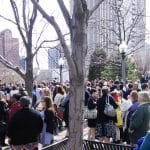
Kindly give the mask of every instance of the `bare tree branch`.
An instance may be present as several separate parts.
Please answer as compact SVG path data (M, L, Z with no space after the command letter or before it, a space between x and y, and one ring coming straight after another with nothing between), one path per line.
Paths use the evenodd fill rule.
M0 55L0 62L6 67L16 72L24 79L25 77L25 73L20 70L19 67L14 66L13 64Z
M43 16L55 29L56 32L59 39L65 55L68 62L69 68L71 68L75 75L76 74L77 74L75 67L75 64L72 58L71 57L69 49L66 43L63 35L58 24L56 22L53 16L49 16L42 8L35 0L31 0L32 2Z
M16 24L16 22L12 20L1 15L0 16L1 18L14 24L15 26Z
M28 29L27 23L26 20L26 10L25 12L26 8L26 0L23 0L22 11L23 17L23 21L25 29L26 35L27 37Z
M36 46L35 46L37 49L38 45L39 41L40 41L42 35L47 27L47 23L45 23L44 26L43 26L41 31L38 37L36 42Z
M10 1L14 15L17 27L20 34L25 45L26 48L27 46L27 42L25 37L22 31L22 28L21 28L19 16L18 9L14 0L10 0Z
M89 9L89 13L88 18L90 18L94 12L95 11L97 10L100 5L101 5L104 0L99 0L95 6L90 10Z
M42 48L43 48L43 44L46 43L50 43L59 41L59 39L55 39L53 40L45 40L40 43L39 46L35 47L35 52L33 53L33 57L37 54L41 47ZM67 33L63 35L64 37L70 34L71 33ZM45 47L44 46L44 48L45 48Z
M69 13L65 5L63 0L57 0L57 1L62 12L65 19L66 23L68 26L71 32L71 27L72 21Z

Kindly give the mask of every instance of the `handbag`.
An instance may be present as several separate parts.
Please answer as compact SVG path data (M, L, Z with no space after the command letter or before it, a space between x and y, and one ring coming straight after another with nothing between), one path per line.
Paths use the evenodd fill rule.
M104 110L104 114L110 117L115 117L116 116L116 112L114 108L109 102L109 96L106 97L106 102Z
M97 109L96 108L94 109L89 110L86 106L84 109L84 118L87 119L96 119L97 117Z

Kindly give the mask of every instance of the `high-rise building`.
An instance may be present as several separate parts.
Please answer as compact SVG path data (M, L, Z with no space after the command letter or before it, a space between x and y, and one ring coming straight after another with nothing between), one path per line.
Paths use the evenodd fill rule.
M12 34L11 30L7 29L1 32L0 33L0 55L4 57L7 60L13 64L17 66L19 66L19 42L17 38L13 38L12 35ZM1 66L3 66L2 64Z
M86 58L85 67L87 71L90 63L91 54L92 55L97 46L104 51L105 51L108 57L112 57L112 54L117 53L119 53L118 48L121 43L121 41L125 41L128 45L128 51L134 51L138 52L143 49L143 48L145 44L145 23L146 25L145 19L146 13L145 8L146 10L146 4L145 0L105 0L93 14L90 19L88 23L88 50ZM88 8L91 9L100 0L87 0ZM71 11L72 9L72 0L71 2ZM88 70L86 74L87 76L88 72Z
M50 48L48 51L48 68L51 69L56 69L60 66L58 66L58 62L60 57L60 50L57 48Z
M62 70L62 75L63 81L65 81L69 79L69 75L67 61L64 56L64 52L63 54L62 49L60 45L56 46L58 47L50 48L48 51L48 67L51 73L51 75L52 79L56 79L60 80L60 67L58 63L60 58L63 58L64 62Z

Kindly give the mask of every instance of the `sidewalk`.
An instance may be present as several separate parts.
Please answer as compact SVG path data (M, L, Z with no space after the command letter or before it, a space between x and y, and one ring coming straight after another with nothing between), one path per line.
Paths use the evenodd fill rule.
M54 143L57 142L58 142L65 138L66 134L66 130L67 131L65 128L64 130L60 132L56 135L54 135ZM85 120L84 122L83 129L84 127L83 131L83 135L84 139L87 139L88 135L88 130L87 123ZM8 145L7 147L3 147L2 150L10 150L10 148ZM39 145L40 147L42 146L40 145Z
M65 138L66 134L66 130L64 130L58 133L58 134L54 136L54 142L58 142ZM84 139L87 139L88 135L88 127L85 127L83 131L83 135Z

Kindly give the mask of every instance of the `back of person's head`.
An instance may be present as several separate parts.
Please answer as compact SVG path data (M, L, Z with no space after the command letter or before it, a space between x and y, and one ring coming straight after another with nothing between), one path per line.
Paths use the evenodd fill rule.
M143 83L141 87L143 91L144 90L147 90L148 88L148 84L144 83Z
M17 93L19 94L13 94L12 98L13 98L17 101L19 101L21 97L21 94Z
M64 93L64 90L62 86L59 86L57 92L63 95L64 95L65 91Z
M48 96L44 96L42 99L43 102L45 102L45 106L46 108L44 109L48 109L54 111L54 107L52 99Z
M138 92L135 90L133 90L130 94L131 97L133 101L138 100Z
M119 85L120 90L123 90L124 85L122 84Z
M132 89L133 88L133 84L129 83L128 86L129 89Z
M90 93L91 95L96 92L97 92L95 88L92 88L90 91Z
M102 93L103 95L107 95L109 92L109 88L107 86L103 86L102 89Z
M12 86L12 90L16 90L16 86Z
M46 87L46 88L43 89L43 92L44 96L49 96L50 97L51 96L50 89Z
M29 98L31 97L25 96L24 96L20 98L20 103L22 108L29 108L31 99Z
M139 91L139 101L142 102L150 103L150 98L149 93L145 91L141 91L140 93Z

